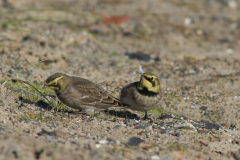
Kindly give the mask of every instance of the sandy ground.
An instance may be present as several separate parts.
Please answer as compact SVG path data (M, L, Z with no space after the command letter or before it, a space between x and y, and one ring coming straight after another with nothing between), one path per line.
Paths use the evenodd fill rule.
M240 159L240 114L239 110L240 100L239 82L240 78L240 8L240 0L204 0L200 1L182 0L173 0L169 1L159 0L138 0L134 1L122 0L67 0L56 1L50 0L35 1L31 0L18 1L8 0L0 0L0 79L1 83L0 112L0 159L146 159L160 160L203 159ZM123 111L105 111L93 116L53 111L38 92L29 89L27 85L18 86L9 79L17 78L39 86L43 85L47 77L56 72L63 72L70 75L80 76L99 84L118 98L121 87L140 78L139 64L144 71L154 73L158 76L165 91L164 101L159 108L168 112L163 114L150 114L151 120L144 120L136 115ZM57 98L47 97L57 102ZM49 59L43 62L38 61ZM120 24L111 24L115 22Z

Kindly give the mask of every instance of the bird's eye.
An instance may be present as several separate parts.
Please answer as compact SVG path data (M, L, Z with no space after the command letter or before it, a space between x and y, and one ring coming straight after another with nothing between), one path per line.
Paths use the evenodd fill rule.
M56 85L56 82L54 82L53 85Z
M152 82L154 79L153 77L150 78Z

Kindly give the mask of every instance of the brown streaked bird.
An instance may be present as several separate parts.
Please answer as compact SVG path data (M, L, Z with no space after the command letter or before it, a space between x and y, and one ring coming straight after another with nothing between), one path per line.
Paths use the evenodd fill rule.
M121 91L120 98L122 102L130 105L132 110L141 111L145 112L144 120L148 118L147 111L153 109L159 105L160 105L163 95L163 90L161 89L159 80L157 76L151 73L143 73L141 76L140 80L141 81L132 83L123 87Z
M46 80L46 86L55 91L60 101L66 105L72 108L82 110L86 110L91 109L98 110L112 108L129 108L130 106L121 102L120 100L111 95L96 84L86 79L79 77L68 76L68 75L61 73L56 73L52 75Z

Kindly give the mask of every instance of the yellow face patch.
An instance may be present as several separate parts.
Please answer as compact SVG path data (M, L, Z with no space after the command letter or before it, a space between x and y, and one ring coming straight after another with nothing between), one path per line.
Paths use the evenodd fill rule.
M143 90L144 90L145 87L148 91L149 91L157 93L160 91L160 83L157 76L156 76L152 74L146 74L146 73L142 75L140 81L138 88L138 89Z
M59 80L63 78L63 76L61 76L57 78L52 81L51 81L48 83L47 84L48 86L53 85L57 85Z

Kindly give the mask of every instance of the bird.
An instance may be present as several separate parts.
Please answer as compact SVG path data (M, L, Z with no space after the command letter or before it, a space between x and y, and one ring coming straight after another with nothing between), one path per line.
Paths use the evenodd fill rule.
M130 105L132 110L145 112L145 114L144 119L148 119L147 111L148 111L155 108L160 104L164 94L163 95L163 90L160 86L160 82L157 76L151 73L143 73L140 78L140 81L129 84L125 86L121 89L120 98L122 102L127 104Z
M56 73L48 77L46 81L44 86L48 87L53 90L54 90L58 98L61 102L69 107L76 109L87 111L90 110L101 110L111 108L118 108L120 109L129 108L130 106L121 102L118 98L116 98L103 89L98 85L86 79L79 77L70 76L63 73Z

